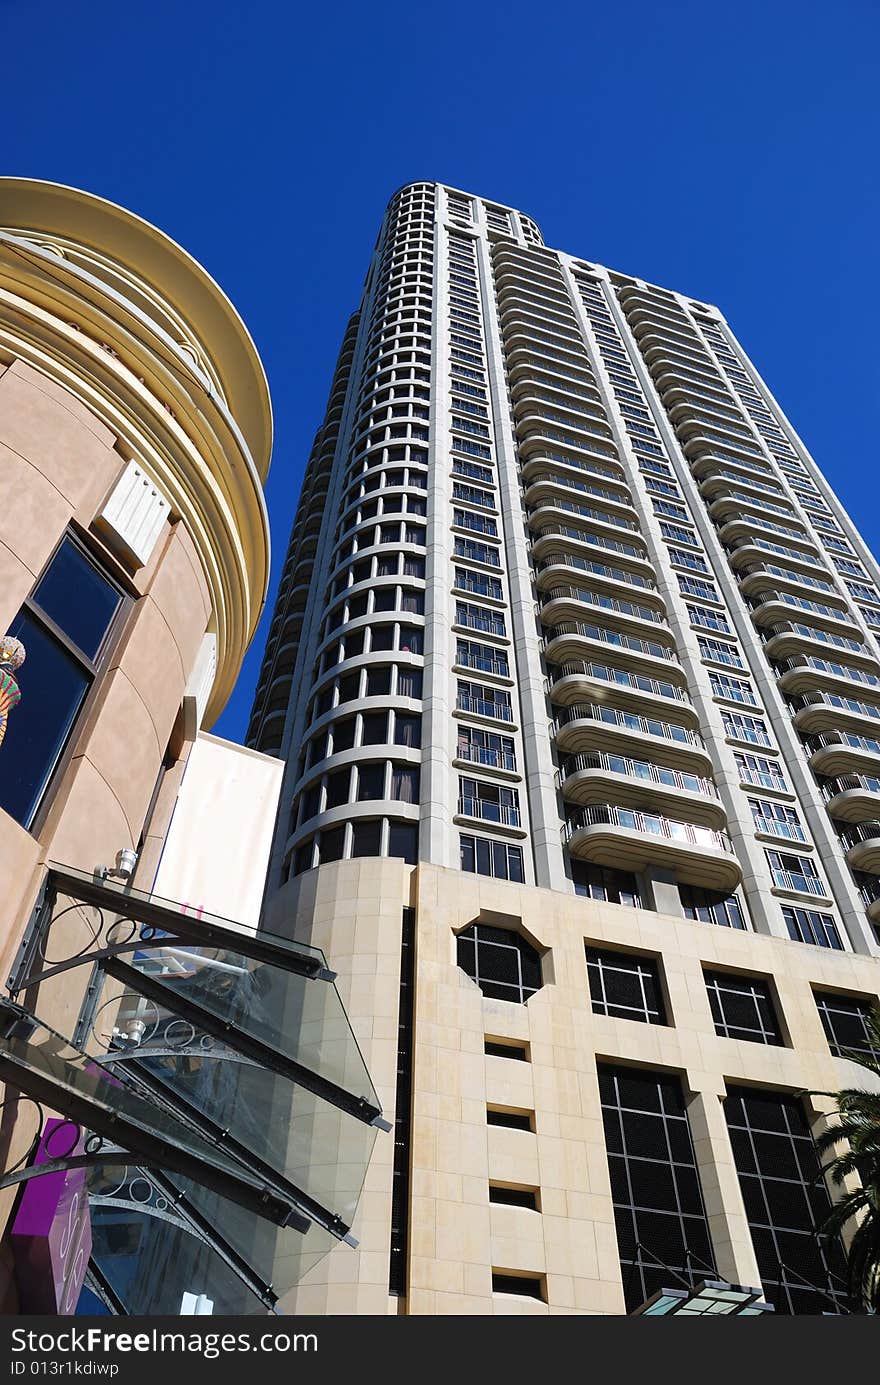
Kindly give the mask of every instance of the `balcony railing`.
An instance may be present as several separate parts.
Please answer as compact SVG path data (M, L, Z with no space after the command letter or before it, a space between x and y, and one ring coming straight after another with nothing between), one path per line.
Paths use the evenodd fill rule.
M790 822L772 816L768 817L762 814L753 814L755 831L763 834L776 836L806 844L809 840L800 824Z
M705 749L705 742L698 732L653 718L597 704L577 703L559 709L556 718L557 729L574 721L583 720L592 720L638 732L640 734L659 738L700 749Z
M555 600L571 599L605 610L613 611L656 624L665 624L664 618L657 610L578 586L555 586L547 590L543 595L543 605Z
M530 475L523 481L526 488L541 484L551 484L565 489L592 496L593 498L617 505L624 505L631 508L629 491L624 483L620 483L621 489L625 492L627 499L622 499L620 493L607 490L602 487L580 482L571 477L554 473L544 472Z
M458 813L463 816L467 816L506 827L519 828L521 824L520 813L517 807L510 805L502 805L490 800L469 796L461 796L458 801Z
M839 827L838 834L842 842L849 848L864 842L880 840L880 821L868 821Z
M564 635L574 635L602 642L617 647L627 649L669 662L679 662L678 655L674 648L657 642L643 639L593 624L576 621L567 621L548 628L545 633L545 644Z
M554 685L564 678L572 676L581 676L586 678L599 680L666 698L670 698L689 705L691 701L688 692L669 682L628 670L620 669L585 660L567 662L554 666L550 681Z
M834 693L818 691L807 693L789 700L790 705L795 712L803 710L809 706L824 706L866 717L875 720L880 720L880 706Z
M749 766L738 770L740 782L773 791L789 793L789 786L783 777L754 769Z
M643 548L604 536L559 523L547 524L535 531L536 538L558 536L571 539L581 543L597 546L603 549L630 557L644 563L649 562L646 552Z
M658 836L695 846L721 850L730 855L734 854L733 845L727 833L716 829L703 827L653 814L605 804L575 808L569 807L563 833L564 840L568 841L576 831L596 825L607 824Z
M512 772L516 772L517 766L514 752L490 747L479 746L465 742L460 742L457 747L456 758L483 766Z
M829 645L840 649L863 654L867 653L864 645L861 641L846 636L838 635L796 622L781 622L768 627L761 640L766 643L777 636L785 634L797 635L803 638Z
M513 715L511 706L494 700L459 694L456 704L456 709L468 713L507 722L513 722Z
M558 778L560 787L566 778L577 772L596 769L718 799L718 791L713 781L704 777L627 757L612 755L601 752L589 752L564 757L561 763Z
M779 672L792 672L802 669L812 670L850 681L857 682L873 688L880 688L880 677L866 671L813 656L800 655L775 663Z
M819 878L801 873L771 867L771 874L775 887L791 891L818 896L827 897L827 891L825 885Z
M537 571L543 571L553 566L562 566L620 582L646 590L657 591L656 584L647 578L633 572L562 552L550 554L536 564Z
M834 777L822 785L822 794L827 802L842 793L854 790L872 793L880 795L880 777L860 774L853 774Z
M556 498L551 501L544 501L537 505L528 507L526 512L529 519L533 518L543 510L550 507L590 520L632 532L639 532L638 524L622 516L599 510L564 499Z

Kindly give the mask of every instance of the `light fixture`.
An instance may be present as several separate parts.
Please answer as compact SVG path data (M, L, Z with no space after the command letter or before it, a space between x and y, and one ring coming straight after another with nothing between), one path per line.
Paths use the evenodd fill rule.
M99 878L104 879L116 877L129 882L135 870L138 860L138 854L135 849L128 847L119 850L116 854L114 868L102 865L96 868L96 873Z

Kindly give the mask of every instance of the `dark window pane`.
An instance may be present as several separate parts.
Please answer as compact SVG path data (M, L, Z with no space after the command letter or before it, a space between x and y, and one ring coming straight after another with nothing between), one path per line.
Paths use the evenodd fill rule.
M30 826L51 775L57 764L90 685L90 675L67 652L52 635L27 612L22 612L13 623L9 633L23 642L27 653L26 661L16 676L21 692L21 701L10 712L6 735L0 750L0 807L23 826Z
M415 864L417 860L418 844L418 829L417 824L391 822L390 826L388 855L394 857L402 857L408 864Z
M90 659L94 661L121 602L120 594L73 541L66 537L35 590L32 598L40 607Z
M381 854L381 821L359 821L354 823L353 831L352 857L377 856Z
M327 830L320 834L320 863L342 859L344 849L345 831L344 825L339 827Z

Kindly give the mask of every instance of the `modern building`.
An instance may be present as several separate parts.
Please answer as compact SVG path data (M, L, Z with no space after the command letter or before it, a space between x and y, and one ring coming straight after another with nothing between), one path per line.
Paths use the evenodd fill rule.
M880 989L880 570L863 540L717 308L545 246L536 223L516 210L429 182L405 186L389 204L308 463L250 723L248 744L287 761L265 907L267 923L296 915L299 940L322 946L340 972L353 1024L386 1109L395 1109L395 1147L377 1143L355 1227L361 1246L352 1258L334 1250L291 1298L298 1312L444 1314L633 1312L656 1292L715 1277L762 1292L779 1313L843 1312L841 1248L816 1236L829 1203L811 1140L851 1066L841 1053L865 1045L864 1020Z
M264 1312L276 1306L297 1276L347 1231L379 1113L323 957L284 938L255 934L278 787L278 763L198 734L223 710L262 610L270 565L264 492L273 423L265 374L248 330L225 295L199 264L157 228L96 196L47 182L0 178L0 956L4 993L0 1003L0 1302L3 1312L74 1312L84 1277L112 1312ZM34 1171L57 1158L63 1164L46 1178Z

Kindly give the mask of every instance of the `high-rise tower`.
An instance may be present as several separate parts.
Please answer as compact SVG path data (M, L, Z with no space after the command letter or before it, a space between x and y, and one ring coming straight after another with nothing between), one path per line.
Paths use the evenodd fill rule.
M880 569L717 309L545 247L536 224L518 212L436 184L417 183L392 198L308 465L251 720L249 743L288 761L267 897L273 928L296 916L297 936L323 946L347 981L350 1012L386 1109L396 1105L396 1141L377 1148L361 1207L361 1250L344 1271L337 1251L300 1290L301 1311L406 1312L622 1312L682 1278L716 1277L759 1286L780 1312L831 1312L840 1302L840 1250L814 1236L827 1201L809 1133L829 1103L801 1095L842 1085L841 1049L864 1045L864 1019L880 988Z

